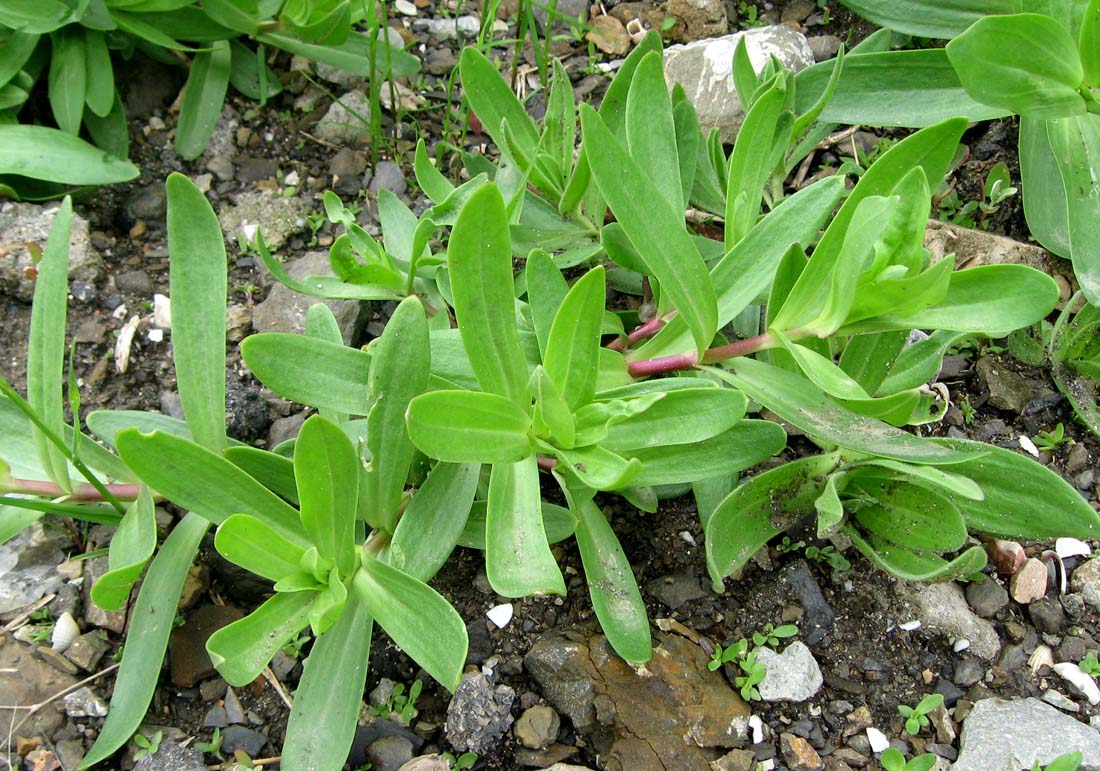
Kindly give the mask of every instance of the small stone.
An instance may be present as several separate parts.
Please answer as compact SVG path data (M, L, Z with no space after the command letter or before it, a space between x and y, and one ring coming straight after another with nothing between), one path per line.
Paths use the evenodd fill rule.
M84 746L82 741L78 739L64 739L56 743L55 748L55 753L64 771L76 771L80 763L84 756Z
M239 725L231 725L221 732L222 740L222 752L231 754L240 749L251 758L258 758L264 747L268 743L267 737L255 730Z
M1083 563L1074 570L1071 579L1071 587L1072 591L1080 593L1086 602L1095 609L1100 609L1100 559L1094 558Z
M674 611L689 602L707 596L707 592L702 587L698 579L684 574L674 574L653 579L645 586L648 592Z
M239 698L233 688L227 687L225 692L224 701L227 722L231 724L245 724L247 720L243 707L240 702Z
M1100 736L1095 729L1035 698L1012 700L988 698L977 701L963 723L959 755L953 771L989 771L993 769L1030 769L1035 764L1048 764L1071 748L1081 750L1084 755L1082 768L1097 768L1100 764Z
M968 583L965 590L966 599L970 606L978 616L988 619L993 617L999 611L1006 606L1009 600L1008 592L994 579L988 577L983 580Z
M498 629L503 629L509 624L513 616L513 606L510 602L495 606L487 611L485 615Z
M304 334L307 309L318 300L293 291L281 284L275 284L266 299L252 309L252 326L259 332L283 332L295 334ZM347 300L322 300L334 313L346 344L351 344L360 330L361 302ZM333 275L328 254L322 251L314 251L289 262L284 266L291 277L302 281L311 275Z
M401 167L391 161L380 161L376 166L368 187L369 191L377 193L382 190L387 190L399 196L407 191L408 185Z
M510 714L511 706L515 698L515 690L505 685L491 686L487 678L479 672L469 672L464 675L447 709L446 735L449 742L458 750L480 753L496 745L500 738L509 728L513 720Z
M203 721L203 727L208 728L217 728L222 729L226 728L229 724L225 707L221 705L214 705L205 715Z
M612 16L601 15L596 17L592 21L589 29L585 35L585 39L595 45L600 51L615 56L625 55L630 49L632 41L622 22Z
M808 700L814 696L823 684L823 675L809 648L799 640L787 647L781 655L766 647L758 649L757 662L765 666L767 674L758 687L762 700L770 702L781 701L800 702Z
M181 747L170 741L162 740L156 751L139 759L134 766L134 771L202 771L206 768L203 758L203 754L199 749L192 747ZM223 734L223 750L227 750Z
M412 759L400 767L399 771L451 771L451 764L447 759L437 754L430 754L417 757Z
M669 32L673 39L685 43L710 39L725 35L729 32L729 22L725 3L718 0L670 0L664 6L665 14L677 20L676 24Z
M1052 689L1049 689L1043 693L1041 697L1043 701L1063 711L1068 712L1076 713L1080 711L1080 706L1065 695Z
M890 747L890 742L885 735L879 730L873 726L866 729L866 736L871 749L875 753L881 753Z
M101 630L94 630L77 637L65 652L65 656L83 670L89 672L93 671L105 653L110 649L110 645L105 638L105 633Z
M824 764L818 754L806 739L789 733L783 733L780 738L780 746L783 757L791 771L820 771L824 768Z
M63 702L66 713L72 718L91 717L103 717L107 715L107 704L98 696L85 686L63 696Z
M1022 567L1027 560L1027 556L1021 544L1014 541L996 539L986 543L985 547L988 557L1000 575L1013 575Z
M1045 596L1048 576L1046 567L1042 561L1034 558L1029 558L1021 568L1012 577L1010 584L1010 594L1015 601L1021 604L1030 604Z
M976 370L990 392L989 403L996 408L1019 414L1023 411L1032 393L1032 382L1009 368L1006 361L994 356L985 356L976 363Z
M136 295L143 298L151 299L154 289L154 284L148 274L142 270L132 270L120 273L115 276L115 284L118 291Z
M725 755L709 764L711 771L755 771L757 762L755 754L747 750L734 749Z
M557 738L560 727L560 719L555 710L547 706L539 705L527 709L516 722L513 729L517 739L522 745L531 749L542 749L548 746Z
M913 584L909 582L899 582L897 586L898 600L905 605L911 604L917 618L922 621L920 633L932 636L940 635L956 641L966 640L973 651L982 658L991 661L996 658L1001 646L1000 637L992 623L979 617L970 609L960 588L954 583ZM907 612L902 617L909 617Z
M1030 604L1028 610L1029 615L1033 623L1040 632L1056 635L1060 633L1065 620L1065 614L1061 604L1058 600L1050 597L1043 597Z
M408 739L400 736L384 736L371 743L368 748L367 755L370 762L372 771L397 771L412 759L413 745Z
M371 138L370 129L371 108L369 97L361 91L355 90L341 95L329 108L313 129L319 138L339 145L362 146L369 144Z
M450 48L438 47L430 50L424 64L425 69L428 73L439 76L448 76L457 64L457 59L454 53Z
M239 609L228 606L207 605L199 608L189 616L182 626L172 632L169 659L171 675L173 684L181 688L194 687L200 681L214 674L214 668L206 651L205 646L207 639L217 630L245 616Z
M826 61L834 58L839 51L840 46L842 42L840 38L834 35L821 35L809 37L807 41L816 62Z
M1088 450L1084 444L1076 443L1070 447L1067 455L1065 468L1067 473L1072 475L1081 471L1087 467L1089 460Z
M954 677L956 684L962 687L969 687L980 681L984 674L985 670L983 666L978 662L972 659L964 659L956 665Z

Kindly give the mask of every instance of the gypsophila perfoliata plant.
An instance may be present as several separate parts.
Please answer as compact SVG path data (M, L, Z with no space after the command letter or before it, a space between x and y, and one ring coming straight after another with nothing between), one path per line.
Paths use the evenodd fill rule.
M930 723L927 715L943 705L944 698L942 694L936 693L922 698L915 706L899 705L898 712L904 719L904 727L907 733L915 736Z

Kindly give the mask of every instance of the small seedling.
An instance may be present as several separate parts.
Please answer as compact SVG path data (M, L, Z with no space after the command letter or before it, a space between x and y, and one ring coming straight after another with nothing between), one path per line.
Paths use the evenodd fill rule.
M963 398L963 399L959 406L965 425L970 425L972 422L976 411L971 403L968 395Z
M738 667L743 674L735 678L735 687L739 688L741 697L747 701L761 700L761 696L756 686L766 677L766 667L756 659L756 651L751 651L738 663Z
M1033 438L1036 445L1040 450L1048 451L1052 451L1063 445L1068 444L1071 440L1065 436L1065 431L1063 423L1058 423L1055 428L1049 431L1040 431L1038 435Z
M408 725L417 714L416 702L421 692L423 684L421 680L416 679L406 694L404 685L399 683L394 686L392 693L385 703L371 708L371 713L380 717L388 717L396 715L401 723Z
M1036 762L1032 771L1076 771L1080 765L1083 759L1082 751L1077 750L1060 756L1043 768Z
M774 649L777 647L781 639L789 638L795 636L799 631L797 626L792 624L782 625L776 628L773 624L767 623L761 632L755 632L752 637L753 643L758 647L766 645Z
M1095 654L1090 652L1085 657L1078 665L1083 672L1093 677L1100 676L1100 660L1098 660Z
M801 548L805 545L803 541L794 541L788 536L784 536L781 541L777 546L778 551L782 553L789 553L794 552Z
M134 759L139 760L143 757L154 754L159 750L159 746L163 736L163 731L158 731L151 737L147 737L140 733L135 733L132 739L137 748L134 754Z
M216 756L220 761L223 757L221 753L221 747L223 739L220 732L220 728L215 727L213 733L209 742L196 741L194 744L195 747L205 754L210 754Z
M737 662L747 654L749 649L749 644L747 639L743 639L725 648L720 645L715 648L710 662L708 662L708 669L712 671L716 671L726 663Z
M303 633L287 642L281 649L283 653L292 658L297 659L301 657L302 649L312 638L308 633Z
M906 761L903 754L896 749L891 747L885 750L880 757L880 762L885 771L927 771L936 763L936 755L929 753L923 754Z
M836 551L835 546L828 545L823 547L811 546L807 547L805 551L806 557L812 559L828 564L835 571L840 572L844 572L851 569L851 562L843 555Z
M468 752L462 754L457 757L450 752L445 752L440 756L448 762L452 771L460 771L471 768L477 760L478 756L476 753Z
M898 705L898 711L905 720L904 728L911 735L916 735L929 724L928 714L935 710L943 704L944 698L942 694L936 693L925 697L918 702L914 708L903 705Z

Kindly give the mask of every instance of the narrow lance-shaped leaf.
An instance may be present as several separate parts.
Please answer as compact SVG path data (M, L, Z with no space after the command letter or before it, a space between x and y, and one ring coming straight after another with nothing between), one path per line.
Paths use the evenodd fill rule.
M85 103L96 116L105 117L110 113L115 101L114 75L109 53L103 33L97 30L83 28L86 77Z
M486 184L475 193L462 209L454 226L448 248L449 275L458 325L471 364L483 390L511 399L515 404L523 406L529 403L526 386L528 375L516 328L511 255L507 216L501 194L494 184Z
M390 564L419 580L429 581L443 565L457 543L465 527L480 477L481 464L455 464L438 462L411 500L396 527L390 546Z
M50 104L57 124L65 132L76 136L79 132L86 94L86 62L82 29L76 25L69 25L51 33L52 48L48 80Z
M366 679L374 621L353 592L349 597L343 613L334 625L314 642L294 696L294 703L288 722L281 763L289 768L311 769L315 771L339 771L343 768L355 732Z
M308 625L308 612L310 604L315 601L316 592L280 592L270 598L248 616L218 630L207 640L206 648L212 662L222 677L233 686L244 686L256 679L278 651Z
M987 15L1012 13L1015 8L1015 0L953 0L949 3L938 0L844 0L844 4L854 12L880 26L914 36L949 39L961 33L978 20Z
M359 458L355 448L340 427L317 415L305 421L295 443L294 466L300 505L302 523L321 556L334 561L342 576L350 576L354 568L354 537L360 468Z
M734 389L724 388L700 388L671 391L644 410L610 426L606 438L599 443L613 451L624 451L659 446L699 442L723 432L730 428L744 416L747 404L744 394Z
M362 569L355 574L353 585L359 599L370 614L404 652L448 690L453 692L459 684L467 654L468 638L465 624L455 609L433 589L422 582L364 553L362 559Z
M180 593L199 546L209 526L209 522L195 514L188 514L173 529L153 560L145 577L132 612L129 639L142 642L125 647L108 714L95 743L80 763L79 769L87 769L105 760L130 739L145 716L157 685L169 637L174 625Z
M306 336L324 341L333 345L343 346L343 336L334 314L327 304L321 303L314 303L308 308L306 316ZM348 418L348 414L325 407L317 410L321 416L336 423L344 423Z
M1056 164L1062 179L1068 211L1068 237L1075 275L1088 301L1093 304L1100 304L1100 231L1095 225L1100 214L1100 181L1096 177L1096 171L1100 166L1100 116L1090 114L1083 116L1047 122L1047 134Z
M363 416L369 412L370 404L368 385L372 354L337 343L301 335L282 333L259 333L246 338L240 348L243 359L253 373L264 385L288 399L327 410Z
M626 102L625 121L625 133L630 157L637 162L645 162L656 189L673 209L682 212L685 208L679 169L679 157L672 106L662 67L662 55L653 51L642 58L631 80Z
M552 325L557 312L569 291L569 287L560 270L553 262L549 254L541 249L536 249L531 252L526 261L525 274L531 319L544 361Z
M198 157L206 147L221 111L228 85L231 66L231 51L228 41L213 41L210 49L196 53L193 59L180 114L175 143L176 152L187 161Z
M1100 87L1100 0L1090 0L1084 12L1080 29L1078 44L1085 84L1090 87Z
M427 389L430 367L429 331L422 303L418 297L410 297L403 301L394 312L381 337L372 346L373 358L370 375L370 390L375 402L368 417L367 444L371 459L363 479L363 513L372 524L392 533L415 448L406 431L406 414L411 400Z
M57 436L62 436L65 424L62 388L65 353L65 330L67 310L69 252L72 215L72 200L67 197L54 215L44 253L38 267L31 318L30 341L27 354L27 380L28 402L49 430ZM39 461L50 479L66 491L71 490L67 462L63 452L36 426L33 430Z
M688 325L697 350L703 350L710 344L718 325L717 302L702 258L685 228L683 214L664 198L642 167L621 148L604 121L592 108L582 104L581 117L584 140L589 147L600 147L600 152L588 156L592 171L601 191L632 242L661 287L662 297L660 311L666 313L675 309Z
M613 530L599 507L590 499L577 502L574 510L578 518L576 537L594 610L604 632L615 651L628 662L635 665L647 663L652 654L648 615L629 562Z
M190 179L180 173L172 173L166 182L168 247L171 256L170 291L173 307L172 331L173 355L182 408L195 441L210 450L219 451L226 445L225 424L225 350L227 267L225 247L219 222L205 196Z
M531 455L532 446L529 434L531 423L530 417L513 402L496 394L459 391L438 391L421 394L409 403L407 423L410 439L425 454L446 462L511 463Z
M138 580L145 565L155 550L157 539L155 512L153 500L148 488L143 485L137 498L128 508L111 540L108 558L109 571L98 579L92 587L91 596L96 605L106 610L116 611L123 607L133 585Z
M688 483L721 474L732 474L755 465L778 453L786 443L786 434L778 424L761 420L742 420L729 430L708 439L690 444L659 446L635 450L624 454L641 463L642 468L634 481L636 485L647 486Z
M490 476L486 522L486 569L490 585L502 596L515 598L538 594L565 594L564 579L550 550L542 520L537 462L533 455L514 464L499 463L493 466Z
M601 265L587 272L569 291L558 310L551 328L544 356L546 370L570 407L576 409L590 402L595 394L600 344L600 333L605 301L605 272Z
M78 138L57 129L41 126L12 124L0 126L0 173L18 175L57 183L89 185L112 184L135 178L141 171L127 160L113 157L108 153Z

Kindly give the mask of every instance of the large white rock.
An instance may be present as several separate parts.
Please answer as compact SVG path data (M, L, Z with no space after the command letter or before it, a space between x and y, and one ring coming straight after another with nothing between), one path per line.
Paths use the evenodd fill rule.
M767 673L763 681L757 686L762 700L769 702L783 701L802 702L812 698L823 685L823 676L815 659L807 646L800 641L791 644L780 654L767 647L760 647L757 652L757 661L765 666Z
M961 752L951 771L1023 771L1037 764L1045 765L1065 753L1077 749L1083 753L1083 761L1078 771L1100 771L1100 732L1036 698L1007 701L996 698L978 700L963 723L961 738Z
M770 26L751 29L725 36L670 47L665 51L664 70L670 87L676 83L680 84L695 107L704 132L717 127L724 142L732 142L743 120L744 112L734 86L732 74L734 53L740 40L744 37L750 60L758 72L773 54L789 69L797 71L814 64L814 56L805 37L801 33L786 26Z

